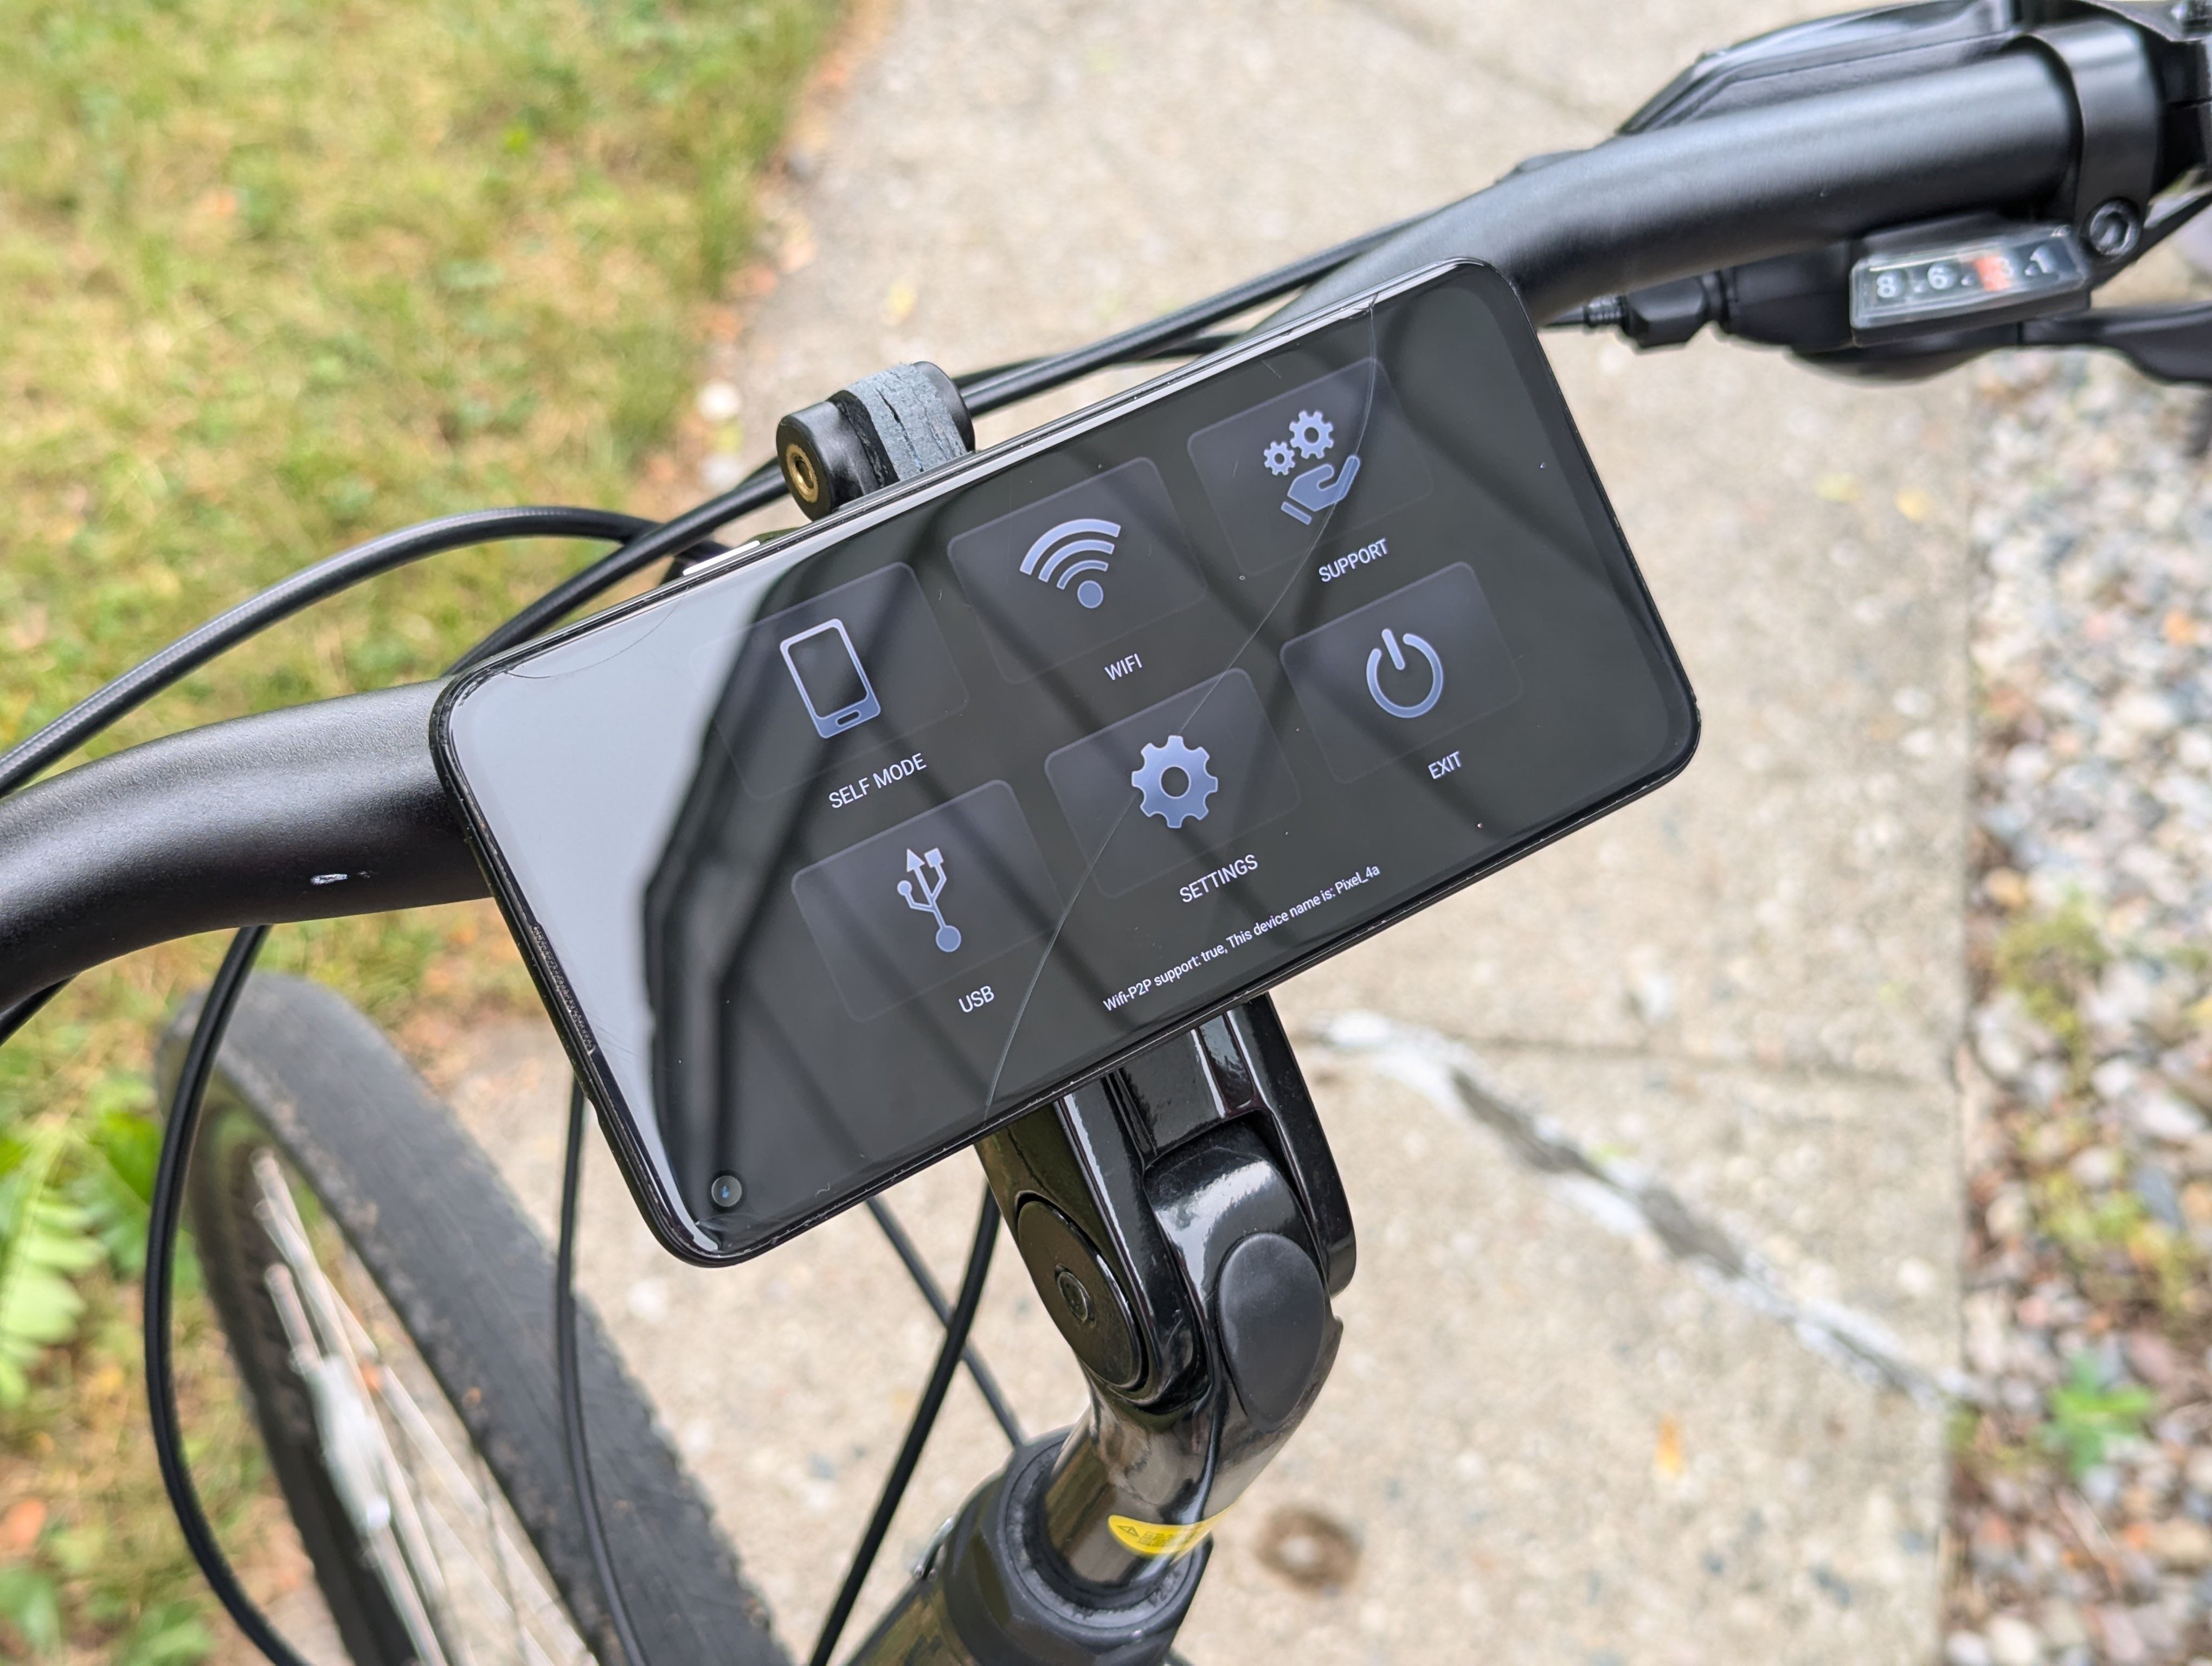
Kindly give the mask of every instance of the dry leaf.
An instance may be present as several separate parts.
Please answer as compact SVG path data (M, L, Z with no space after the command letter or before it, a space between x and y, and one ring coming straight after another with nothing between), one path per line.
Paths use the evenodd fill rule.
M22 1556L31 1549L46 1523L48 1510L44 1501L35 1498L24 1498L14 1503L0 1517L0 1556Z
M1662 1480L1674 1481L1683 1474L1686 1463L1680 1427L1676 1419L1670 1414L1662 1416L1659 1423L1654 1456L1655 1470Z

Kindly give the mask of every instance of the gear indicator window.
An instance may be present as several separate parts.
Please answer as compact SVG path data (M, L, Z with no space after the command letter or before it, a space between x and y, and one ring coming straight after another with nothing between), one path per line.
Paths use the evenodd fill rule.
M1693 702L1510 284L1488 268L1443 267L1182 369L691 575L459 679L439 708L441 763L464 800L482 858L662 1240L696 1261L746 1257L1069 1087L1657 784L1686 761L1697 732Z

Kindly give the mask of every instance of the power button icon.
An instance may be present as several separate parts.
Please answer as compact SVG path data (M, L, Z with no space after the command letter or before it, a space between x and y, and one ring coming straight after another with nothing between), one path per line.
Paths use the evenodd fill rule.
M1519 675L1473 569L1462 562L1443 569L1283 644L1280 659L1334 776L1348 784L1397 758L1429 750L1448 751L1445 737L1513 702L1522 692Z
M1370 649L1366 660L1366 686L1373 700L1382 711L1402 721L1425 717L1438 703L1445 689L1445 674L1441 658L1431 643L1418 635L1407 631L1401 639L1387 628L1382 631L1382 647ZM1429 671L1429 686L1425 696L1411 705L1392 700L1382 690L1380 670L1386 650L1394 670L1403 673L1409 665L1404 649L1412 648L1426 660Z

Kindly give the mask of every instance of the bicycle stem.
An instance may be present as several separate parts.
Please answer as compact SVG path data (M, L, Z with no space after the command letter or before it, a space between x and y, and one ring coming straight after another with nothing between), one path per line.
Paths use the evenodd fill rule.
M1118 1070L978 1142L978 1153L1034 1284L1085 1372L1091 1406L1074 1429L1026 1446L969 1502L933 1547L921 1576L853 1658L857 1665L1005 1666L1032 1662L1146 1666L1163 1658L1203 1575L1210 1524L1238 1499L1290 1438L1326 1381L1342 1332L1329 1300L1348 1285L1356 1257L1349 1206L1292 1051L1271 1002L1262 997L1158 1043Z
M1087 1379L1090 1408L1076 1427L1021 1447L945 1528L908 1590L850 1658L853 1666L1152 1666L1165 1657L1207 1563L1210 1523L1238 1499L1294 1432L1328 1377L1342 1330L1329 1303L1351 1280L1356 1249L1347 1201L1290 1043L1271 1002L1263 996L1158 1043L1119 1068L977 1142L977 1154L1033 1282ZM778 456L813 489L799 499L815 514L964 455L974 433L956 388L933 366L896 366L783 421ZM933 853L909 858L922 908Z

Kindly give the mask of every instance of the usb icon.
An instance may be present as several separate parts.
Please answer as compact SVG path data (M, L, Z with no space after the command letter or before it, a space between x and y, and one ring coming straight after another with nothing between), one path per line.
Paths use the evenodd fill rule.
M920 855L910 848L905 851L905 864L912 879L900 881L896 888L908 909L930 915L936 922L935 944L939 952L951 954L958 949L963 938L960 930L945 921L940 899L948 880L941 849L934 848Z

